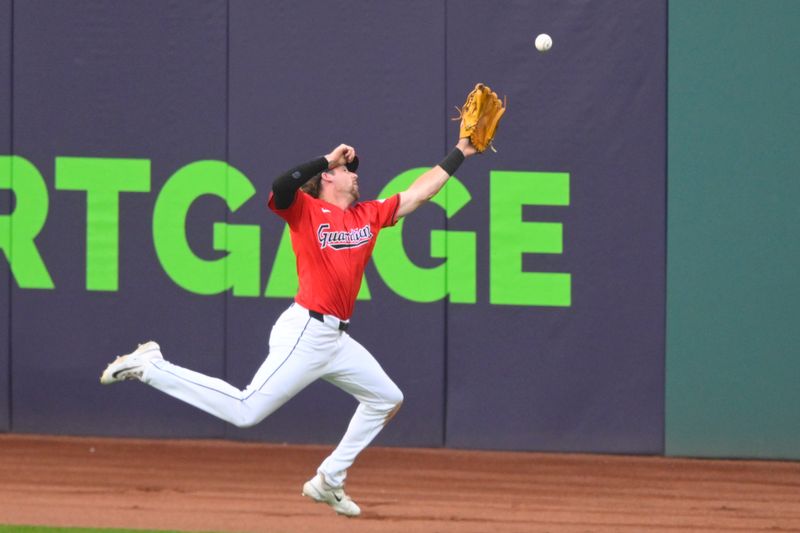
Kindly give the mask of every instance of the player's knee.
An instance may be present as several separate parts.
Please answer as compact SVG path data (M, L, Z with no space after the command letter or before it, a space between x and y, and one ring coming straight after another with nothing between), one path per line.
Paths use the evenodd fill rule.
M259 422L253 417L246 416L236 419L232 424L239 428L249 428L254 426Z
M384 399L386 403L392 405L392 409L399 409L399 407L403 402L404 396L401 390L396 386L387 392Z
M388 412L385 417L383 424L385 425L389 423L394 417L400 409L402 405L402 393L400 394L400 400L396 403L394 405Z
M404 396L402 392L399 388L395 386L388 392L384 399L386 403L387 407L387 422L395 415L400 408L404 400Z
M233 425L239 428L249 428L254 426L261 422L267 415L264 413L253 409L249 409L246 405L242 405L239 413L235 420L232 421Z

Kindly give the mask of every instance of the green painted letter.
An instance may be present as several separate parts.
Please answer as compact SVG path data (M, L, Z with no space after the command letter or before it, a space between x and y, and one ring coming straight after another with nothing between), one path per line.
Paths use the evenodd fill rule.
M382 230L373 254L376 267L385 283L400 296L415 302L432 302L442 299L449 294L450 302L476 303L476 238L474 232L432 230L430 244L431 256L445 259L444 263L432 268L422 268L415 265L404 251L402 234L403 222L402 218L395 227ZM468 189L455 177L451 177L443 188L430 201L443 208L448 219L452 217L471 200ZM378 197L387 198L408 188L428 168L415 168L400 174L386 185Z
M569 206L569 173L557 173L492 171L490 177L490 245L491 249L490 268L490 303L535 306L558 306L569 307L571 303L571 274L565 273L522 272L522 254L529 253L561 254L563 249L562 223L526 222L522 221L522 205L534 205Z
M57 157L55 164L56 172L55 187L61 190L86 191L87 214L86 219L86 290L109 291L118 291L119 239L119 200L120 192L150 192L150 161L145 159L79 158L67 157Z
M221 293L232 287L234 296L258 296L260 285L260 226L232 225L220 222L213 225L213 246L215 250L229 252L223 259L206 260L196 256L189 246L186 235L186 217L192 203L202 195L213 195L225 200L228 207L233 213L256 192L251 183L241 172L224 162L211 160L192 163L176 171L163 187L156 202L153 215L153 235L156 251L165 271L176 284L191 292L208 295Z
M17 156L0 156L0 188L11 190L15 196L16 204L13 212L7 215L0 215L0 247L5 255L18 286L24 289L53 289L54 285L52 280L34 241L44 225L47 217L49 202L47 187L41 175L34 165L24 158Z

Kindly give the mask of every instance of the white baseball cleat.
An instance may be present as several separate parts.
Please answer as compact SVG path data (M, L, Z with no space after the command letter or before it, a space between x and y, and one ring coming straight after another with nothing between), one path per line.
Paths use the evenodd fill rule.
M159 345L156 342L150 341L143 344L139 345L137 349L130 354L119 356L111 363L107 367L100 377L100 383L106 385L125 380L137 379L141 379L146 364L153 360L163 360Z
M330 486L325 482L320 474L317 475L305 483L303 487L302 495L310 498L317 502L326 503L337 513L349 517L355 517L360 515L361 511L358 505L344 492L343 488L334 488Z

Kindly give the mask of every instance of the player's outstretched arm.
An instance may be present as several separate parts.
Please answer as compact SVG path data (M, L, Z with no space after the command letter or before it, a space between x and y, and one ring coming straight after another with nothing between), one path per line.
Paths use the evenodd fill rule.
M398 218L409 214L438 193L465 158L474 155L477 151L468 138L461 138L453 151L438 165L427 171L417 178L407 190L400 193L400 201L397 213Z

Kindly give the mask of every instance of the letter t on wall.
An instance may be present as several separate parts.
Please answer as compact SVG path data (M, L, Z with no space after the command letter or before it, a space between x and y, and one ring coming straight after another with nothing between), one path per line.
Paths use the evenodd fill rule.
M119 200L120 192L150 192L150 161L146 159L90 158L67 157L57 157L55 165L56 171L55 188L63 190L86 191L87 204L86 273L86 290L105 291L118 291L119 265Z

